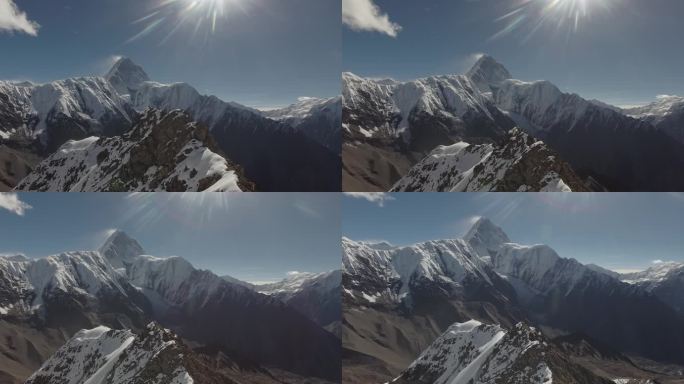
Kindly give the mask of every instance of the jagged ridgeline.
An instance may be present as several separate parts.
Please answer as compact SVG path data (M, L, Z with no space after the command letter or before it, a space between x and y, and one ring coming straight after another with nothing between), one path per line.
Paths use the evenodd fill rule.
M571 191L679 191L684 190L684 140L684 101L678 97L661 97L656 102L640 108L623 109L563 92L549 81L527 82L516 80L506 68L491 57L485 55L464 75L435 76L406 82L362 78L351 73L343 73L343 189L347 191ZM530 141L517 139L523 132L531 137Z
M278 283L255 285L196 268L181 257L161 258L147 255L139 243L122 232L114 232L98 251L69 252L38 259L29 259L22 256L0 256L0 377L1 383L62 384L103 383L114 384L227 384L332 383L339 382L341 373L339 327L341 320L340 308L341 272L294 275Z
M684 360L684 320L681 297L674 294L684 288L681 263L665 263L644 272L623 275L562 257L547 245L525 245L513 243L506 233L487 219L480 219L462 239L435 240L402 247L343 239L343 383L378 383L391 381L404 384L499 384L560 383L564 384L641 383L681 383Z
M21 190L79 191L162 190L178 191L221 190L297 191L340 191L341 98L302 98L288 108L261 111L211 96L202 95L190 85L183 83L163 84L152 81L144 70L128 58L118 61L104 77L87 77L67 79L44 84L0 82L0 158L4 165L0 171L0 190L9 190L21 184ZM238 184L225 182L225 172L234 172ZM104 153L121 157L114 162ZM169 123L181 119L184 123ZM149 116L160 116L155 121Z

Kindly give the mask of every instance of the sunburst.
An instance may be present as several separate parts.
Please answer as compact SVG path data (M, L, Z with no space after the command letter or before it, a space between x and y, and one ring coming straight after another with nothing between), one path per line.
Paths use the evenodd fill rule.
M497 39L519 32L525 42L542 29L547 28L570 35L579 31L581 27L587 23L596 15L609 13L620 0L522 0L514 3L504 15L495 19L496 23L503 24L502 28L490 38Z
M219 32L221 25L234 16L247 14L248 8L259 0L161 0L148 13L134 21L133 24L143 26L141 30L126 42L129 43L157 32L162 36L160 44L166 43L182 29L190 32L190 38L202 37L206 40L210 36Z

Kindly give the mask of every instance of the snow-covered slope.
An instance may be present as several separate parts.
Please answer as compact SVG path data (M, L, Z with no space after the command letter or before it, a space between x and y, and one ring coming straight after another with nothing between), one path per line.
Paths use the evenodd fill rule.
M624 282L637 286L650 292L681 313L684 313L684 295L681 293L684 292L684 264L675 262L664 262L659 263L644 271L632 273L622 274L618 277Z
M611 381L601 378L572 363L550 345L540 331L521 323L508 330L496 325L488 325L472 320L467 322L454 324L427 349L420 356L416 361L393 382L398 383L427 384L544 384L559 383L590 384L611 383Z
M343 75L343 133L344 137L343 158L347 188L365 187L386 190L409 171L404 163L414 164L436 148L449 147L461 141L473 144L494 143L515 126L540 139L583 178L596 180L597 184L612 190L670 191L684 189L684 180L678 172L684 165L684 146L664 133L681 127L682 118L674 118L675 114L657 129L646 119L640 120L626 115L619 109L586 100L575 94L565 93L549 81L523 81L514 79L505 67L488 56L483 56L466 75L435 76L408 82L366 79L349 73Z
M192 121L184 112L177 110L166 112L149 109L138 119L132 130L122 136L107 138L92 137L78 141L69 141L56 152L45 160L30 174L17 185L16 190L37 191L78 191L85 192L108 191L234 191L249 190L254 187L244 179L239 168L220 155L220 151L205 127Z
M477 86L468 76L456 75L430 77L408 82L398 82L391 80L375 80L362 78L351 73L343 73L343 102L344 106L343 127L351 138L359 140L388 137L401 138L406 142L418 143L427 128L420 130L418 126L425 125L421 120L428 122L444 122L442 133L448 136L494 136L502 133L496 124L503 116L488 97L479 91ZM464 126L469 119L476 116L482 116L484 121L483 126L489 124L489 128L494 128L493 132L485 131L468 133Z
M425 158L419 162L401 179L393 186L392 191L402 192L447 192L492 191L507 192L522 191L560 192L585 191L586 187L568 164L563 161L542 142L516 128L510 131L507 138L497 144L470 144L461 142L448 146L439 146Z
M15 315L28 314L44 310L44 304L58 299L62 295L94 298L106 295L128 296L130 289L113 268L99 252L68 252L39 259L14 258L0 257L0 285L2 293L0 297L0 315Z
M670 114L681 111L684 107L684 97L672 95L662 95L657 98L657 100L644 106L622 109L628 115L638 119L646 120L656 125L663 121Z
M142 84L151 80L148 75L141 66L138 65L128 58L122 58L116 61L116 62L104 77L114 88L119 94L125 97L137 91L142 85Z
M666 133L679 142L684 143L684 97L669 95L663 95L658 97L656 101L647 105L623 110L627 115L654 125L658 129Z
M341 97L327 98L302 97L295 103L285 108L261 111L263 115L274 120L282 121L300 131L309 137L324 145L335 153L339 153L341 145L341 134L342 102Z
M249 178L260 185L260 191L339 191L340 179L334 172L339 169L339 122L333 121L339 114L339 103L325 104L316 107L310 117L298 122L298 129L288 123L265 117L260 111L232 102L226 102L214 96L203 95L187 83L162 84L152 81L142 68L129 59L121 58L104 77L89 77L68 79L40 85L28 83L0 82L0 141L7 140L14 144L29 142L32 154L46 157L70 140L80 140L92 137L109 137L123 134L130 130L138 115L149 108L164 110L181 109L195 121L208 127L218 146L230 159L242 165ZM330 140L331 147L324 146L316 140ZM331 144L337 138L337 144Z
M497 86L504 81L512 78L512 76L508 70L500 63L490 56L484 54L465 75L474 82L483 93L491 92L491 86Z
M261 293L274 297L284 302L324 327L341 321L341 304L342 274L341 270L319 273L293 273L284 280L274 283L255 286L254 289Z
M314 322L274 297L258 293L245 286L229 282L209 271L195 268L191 263L181 257L158 257L147 255L137 242L118 230L108 239L100 250L111 264L118 266L117 272L131 285L144 295L151 304L150 315L154 320L178 332L180 336L202 344L211 345L223 350L238 353L242 357L269 366L273 366L308 377L321 377L335 381L339 376L339 340Z
M27 85L4 82L0 83L0 109L5 110L0 123L0 131L5 138L17 136L29 139L37 139L46 150L54 149L68 139L81 138L93 135L111 135L125 132L132 119L132 112L125 100L106 79L98 77L83 77L69 79L38 85Z
M344 286L344 294L366 304L395 304L410 298L413 290L428 286L449 291L455 287L467 285L471 282L479 281L494 288L494 273L487 264L466 241L460 239L431 241L406 247L400 247L387 250L376 249L361 242L356 242L347 238L342 238L344 272L346 276Z
M128 330L115 330L103 326L78 332L27 380L26 384L125 384L136 383L159 384L191 384L195 383L185 363L191 359L190 351L175 334L152 323L139 336Z
M509 325L523 320L563 332L582 333L616 350L660 361L668 361L684 352L684 332L680 315L672 308L641 287L622 282L614 275L585 266L576 260L561 257L547 245L524 245L512 243L505 232L485 218L477 221L463 239L430 241L407 247L376 249L366 244L342 238L344 272L343 280L344 302L349 308L344 315L352 325L347 328L353 349L391 364L417 343L396 343L397 338L408 337L417 342L435 330L429 326L446 320L463 321L464 316L486 322ZM373 327L380 327L382 333L375 336L376 343L369 342ZM659 327L652 327L652 319L658 317ZM366 323L358 313L367 313ZM645 345L642 340L659 340Z
M329 291L338 288L341 283L340 275L339 271L333 271L329 272L317 273L295 272L291 273L288 277L278 282L255 286L257 291L264 294L278 297L286 301L291 297L297 293L307 289L314 289L324 291Z

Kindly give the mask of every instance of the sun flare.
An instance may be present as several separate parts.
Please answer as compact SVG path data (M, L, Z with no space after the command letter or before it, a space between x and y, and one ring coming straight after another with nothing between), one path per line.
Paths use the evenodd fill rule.
M133 24L138 24L144 26L140 32L126 42L131 42L156 32L163 33L162 44L166 42L177 34L183 27L190 32L192 38L202 37L206 40L209 36L217 33L222 24L226 22L230 17L239 13L246 14L248 6L257 0L159 0L157 6L150 12L134 21Z
M518 32L522 35L523 41L527 41L542 28L551 28L558 32L564 32L568 35L578 32L583 24L587 23L593 16L610 11L612 6L617 0L524 0L518 2L506 13L494 21L503 24L502 28L490 38L495 39Z

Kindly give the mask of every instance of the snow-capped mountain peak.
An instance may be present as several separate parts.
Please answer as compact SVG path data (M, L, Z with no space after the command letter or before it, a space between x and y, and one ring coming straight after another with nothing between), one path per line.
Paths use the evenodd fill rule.
M107 239L98 251L116 268L123 268L128 264L132 263L136 257L145 254L145 252L141 245L134 239L129 236L124 232L120 230L115 230Z
M499 83L512 78L512 76L508 70L500 63L496 61L493 57L487 55L483 55L466 74L481 90L488 91L490 85L495 85Z
M258 292L269 295L293 295L305 289L314 289L322 291L329 291L337 288L341 283L341 271L337 270L333 271L318 273L296 272L292 272L284 279L274 283L259 285L255 288Z
M506 233L487 218L481 216L475 223L464 237L465 240L477 251L479 255L484 256L497 252L498 250L503 244L511 242Z
M126 95L140 88L141 85L145 82L150 81L149 77L142 67L133 62L131 59L123 57L117 61L105 76L105 78L117 91L120 95Z
M684 263L672 262L661 262L641 272L628 273L620 275L620 279L625 282L631 284L646 283L655 283L664 281L673 275L684 271Z

